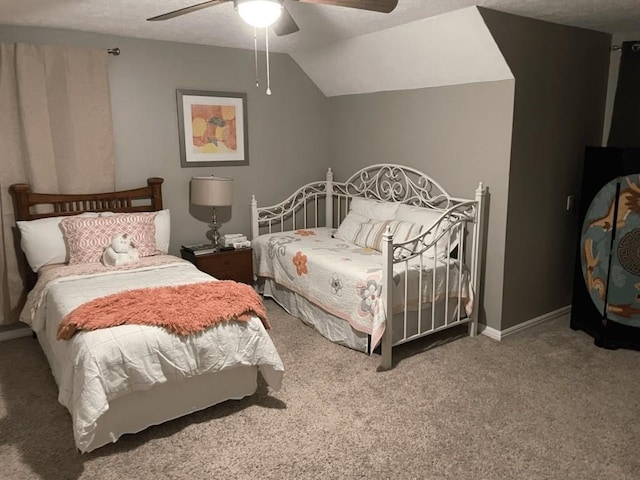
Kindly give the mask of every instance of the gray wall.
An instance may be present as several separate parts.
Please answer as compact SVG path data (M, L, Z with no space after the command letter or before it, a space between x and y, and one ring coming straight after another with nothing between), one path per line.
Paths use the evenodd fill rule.
M501 331L570 304L577 228L577 211L566 212L566 196L579 192L585 146L601 144L608 71L610 36L602 33L552 24L484 9L479 9L516 78L513 133L508 195L508 208L503 300Z
M619 73L620 64L622 49L614 50L612 49L610 53L610 60L608 80L607 91L607 95L602 142L602 146L606 146L608 139L610 129ZM627 32L613 35L612 40L612 46L622 46L623 42L630 41L640 41L640 30L633 32Z
M327 100L289 56L281 54L271 54L271 96L265 96L264 85L256 91L253 51L114 37L76 32L1 26L0 41L107 48L119 46L123 53L118 57L111 57L109 66L116 155L116 185L118 189L139 187L150 176L164 177L164 204L172 213L172 253L178 253L180 244L206 241L205 235L212 213L207 207L191 207L188 200L189 180L194 175L226 175L235 178L233 207L219 209L219 220L224 221L221 231L249 233L249 203L253 192L261 204L270 204L280 200L304 183L323 178L328 164L328 131ZM250 165L208 168L180 168L176 99L176 88L247 93ZM264 68L264 56L261 52L260 64ZM264 83L264 70L259 73ZM246 42L252 46L250 37Z
M576 229L576 214L564 211L566 195L578 192L584 146L601 142L610 39L608 35L541 22L481 9L483 16L507 60L517 81L504 81L330 98L325 98L288 55L272 55L272 97L255 90L252 51L199 46L40 29L1 27L0 41L122 48L123 54L110 60L118 188L138 187L148 175L165 177L165 205L172 210L172 253L184 242L204 241L209 211L188 207L188 181L191 176L213 174L210 168L180 168L177 131L175 88L248 92L250 166L215 168L215 174L235 177L234 206L219 216L224 220L231 216L222 231L249 232L249 195L255 192L261 204L273 203L302 183L324 177L326 166L332 166L339 180L363 166L375 163L403 163L426 171L456 196L472 197L479 180L490 188L490 212L486 264L483 321L496 330L503 330L569 304Z
M489 187L490 197L489 226L486 261L484 303L481 321L496 329L500 326L502 299L507 193L513 100L513 80L412 90L355 95L331 98L330 136L331 140L331 165L335 171L337 179L343 179L363 166L379 163L396 163L412 166L430 175L454 196L473 199L479 181Z

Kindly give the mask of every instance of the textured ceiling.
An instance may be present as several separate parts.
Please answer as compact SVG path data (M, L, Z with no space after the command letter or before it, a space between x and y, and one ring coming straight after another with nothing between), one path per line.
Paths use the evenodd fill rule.
M304 4L289 0L283 0L302 31L283 37L270 36L270 49L279 52L292 52L325 45L337 40L350 38L473 5L477 5L523 16L611 33L628 33L640 30L640 0L400 0L397 8L389 15L333 6ZM202 0L0 0L0 24L67 29L123 36L253 49L253 29L242 22L234 11L232 2L216 6L162 22L147 22L146 18L198 3Z

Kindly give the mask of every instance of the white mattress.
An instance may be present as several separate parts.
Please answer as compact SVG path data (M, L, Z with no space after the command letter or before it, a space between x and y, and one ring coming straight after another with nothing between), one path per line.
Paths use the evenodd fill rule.
M148 266L142 261L139 268L118 270L96 267L91 269L62 267L52 275L43 275L30 295L20 319L33 328L42 344L59 388L59 401L70 411L73 421L76 444L80 450L86 451L93 441L98 419L108 411L111 402L132 393L147 390L157 385L174 382L178 385L181 380L240 367L257 366L270 387L276 390L280 389L284 367L274 345L259 319L255 317L246 323L236 322L224 323L194 335L184 337L172 334L160 327L125 325L88 332L78 332L70 341L56 340L57 325L65 315L84 302L106 295L132 289L193 283L214 280L188 263L172 256L166 262Z

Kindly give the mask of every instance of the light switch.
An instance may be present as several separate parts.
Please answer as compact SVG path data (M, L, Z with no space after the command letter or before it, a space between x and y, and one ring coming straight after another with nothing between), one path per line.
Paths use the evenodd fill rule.
M572 211L574 207L574 195L568 195L566 201L566 210L568 211Z

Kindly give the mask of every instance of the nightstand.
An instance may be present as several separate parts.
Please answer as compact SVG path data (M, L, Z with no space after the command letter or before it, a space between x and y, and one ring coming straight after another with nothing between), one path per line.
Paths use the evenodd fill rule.
M247 248L227 251L223 251L199 255L195 255L183 248L181 251L182 258L191 262L200 270L220 280L233 280L251 285L253 284L252 248Z

